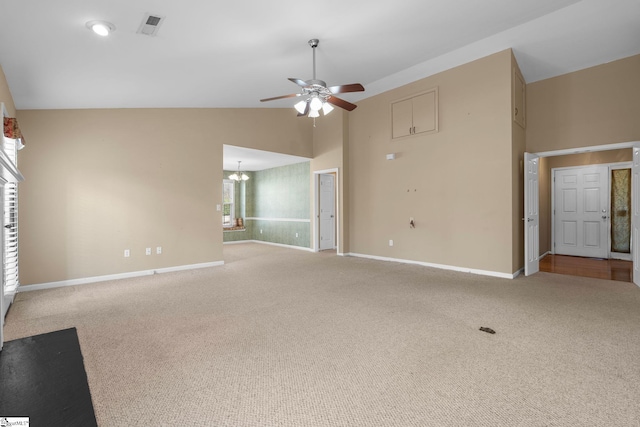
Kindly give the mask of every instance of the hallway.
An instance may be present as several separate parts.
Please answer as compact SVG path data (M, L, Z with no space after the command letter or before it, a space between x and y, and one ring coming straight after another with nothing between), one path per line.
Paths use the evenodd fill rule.
M600 259L548 254L540 260L540 271L569 275L627 282L632 282L632 274L633 264L631 261L611 259Z

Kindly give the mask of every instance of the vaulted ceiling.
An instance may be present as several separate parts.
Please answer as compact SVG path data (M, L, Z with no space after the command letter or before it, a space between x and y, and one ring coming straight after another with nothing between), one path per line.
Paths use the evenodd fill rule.
M172 107L216 107L233 108L288 107L294 103L289 99L260 104L259 99L299 91L287 78L312 78L312 52L307 42L311 37L320 39L317 55L317 77L332 85L361 82L367 91L343 96L353 102L507 48L512 48L528 83L640 53L640 1L636 0L348 0L307 1L303 0L242 0L223 2L196 0L181 2L173 0L1 0L0 5L0 61L18 109ZM165 17L155 37L136 33L146 13ZM109 37L100 37L88 30L85 22L104 19L117 27Z

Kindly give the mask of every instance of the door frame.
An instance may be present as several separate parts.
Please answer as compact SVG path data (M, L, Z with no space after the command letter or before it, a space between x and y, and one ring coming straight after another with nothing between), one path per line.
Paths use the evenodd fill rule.
M551 157L572 154L578 154L599 151L607 151L621 149L632 149L640 146L640 141L631 141L629 142L617 143L594 146L586 147L581 147L566 149L531 153L527 152L523 153L525 158L529 155L533 155L540 158L545 157ZM524 246L525 266L529 256L526 241ZM636 263L640 264L640 257L637 262L635 255L633 261L634 272L636 269ZM524 183L525 189L527 184L527 180L525 178ZM632 189L632 204L633 202L633 187ZM638 265L638 269L640 272L640 265ZM539 237L539 228L537 232ZM633 248L631 252L635 252Z
M602 166L608 168L607 179L607 205L609 209L609 220L607 223L607 259L612 259L611 242L611 202L611 171L615 169L631 169L633 163L630 161L625 162L608 163L596 164L592 164L577 166L572 166L553 168L551 170L551 205L551 219L550 223L551 231L551 248L549 253L554 254L556 253L554 244L556 231L555 222L555 205L556 201L555 196L556 187L554 179L556 171L570 170L593 167L591 166ZM628 254L618 254L613 259L631 260L631 254L624 256Z
M333 168L329 169L319 170L313 172L313 203L314 207L313 228L313 252L320 252L320 243L319 234L320 230L319 223L319 208L320 180L320 175L327 174L335 174L335 180L334 184L335 190L335 202L334 206L335 210L335 218L336 240L335 245L337 254L342 254L342 250L340 238L340 184L340 177L339 168Z

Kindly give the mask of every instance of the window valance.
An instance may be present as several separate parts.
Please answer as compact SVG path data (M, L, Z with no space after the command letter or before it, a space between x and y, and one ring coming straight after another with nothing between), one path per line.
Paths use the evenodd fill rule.
M15 118L4 117L4 136L8 138L15 139L21 139L22 144L26 144L24 138L18 125L17 119Z

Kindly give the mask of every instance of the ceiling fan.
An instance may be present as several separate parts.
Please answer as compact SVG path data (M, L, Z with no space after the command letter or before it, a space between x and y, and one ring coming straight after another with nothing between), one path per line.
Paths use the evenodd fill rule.
M350 112L358 106L335 96L335 94L364 91L364 87L358 83L327 87L326 82L316 79L316 68L315 49L319 43L319 39L311 39L308 43L311 47L313 51L313 79L305 80L294 78L288 79L302 88L302 92L269 98L259 100L263 102L287 98L300 97L306 97L294 106L298 112L298 117L307 116L315 118L319 116L319 111L322 110L325 115L332 111L334 105Z

